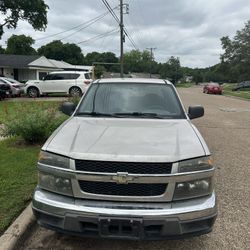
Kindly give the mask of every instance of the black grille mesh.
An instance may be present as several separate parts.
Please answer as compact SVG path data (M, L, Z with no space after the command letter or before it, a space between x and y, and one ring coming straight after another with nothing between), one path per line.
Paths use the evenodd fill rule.
M79 160L75 160L75 164L76 170L83 171L92 172L113 173L122 172L126 172L134 174L170 174L172 169L172 163L153 163L149 162L145 163L139 162L121 162L99 161Z
M119 184L112 182L100 182L84 181L80 180L79 183L81 190L88 193L95 194L104 195L125 196L157 196L162 195L165 191L167 187L167 184L153 184L135 183L123 184Z

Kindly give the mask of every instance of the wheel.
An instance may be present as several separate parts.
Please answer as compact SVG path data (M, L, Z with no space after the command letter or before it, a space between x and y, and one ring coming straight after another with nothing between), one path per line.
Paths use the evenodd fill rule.
M78 87L72 87L69 91L70 96L75 97L80 97L82 94L82 92L80 88Z
M34 87L30 87L27 92L28 96L31 98L35 98L39 96L39 90L38 89Z

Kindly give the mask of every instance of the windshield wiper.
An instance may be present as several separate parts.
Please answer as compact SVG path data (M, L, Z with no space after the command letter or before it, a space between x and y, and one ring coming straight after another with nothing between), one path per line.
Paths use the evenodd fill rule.
M150 118L163 119L167 118L163 115L160 115L156 113L142 112L125 112L123 113L114 113L114 115L121 116L126 116L139 117Z
M113 114L106 113L94 112L80 112L76 113L76 116L86 116L101 117L118 117L117 115Z

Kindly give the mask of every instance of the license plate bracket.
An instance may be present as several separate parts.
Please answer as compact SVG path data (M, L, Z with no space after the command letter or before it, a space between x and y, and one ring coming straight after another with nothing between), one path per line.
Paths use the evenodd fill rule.
M112 218L108 217L108 218L104 217L100 217L99 219L100 225L100 235L104 237L125 237L139 239L142 231L143 220L139 218Z

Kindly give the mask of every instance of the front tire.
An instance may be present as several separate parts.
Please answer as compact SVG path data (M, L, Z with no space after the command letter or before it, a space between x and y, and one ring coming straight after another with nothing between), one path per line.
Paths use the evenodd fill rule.
M39 97L39 90L38 89L34 87L30 87L27 92L27 93L30 98L34 98Z
M75 97L80 97L82 94L82 92L80 88L78 87L72 87L69 91L70 96Z

